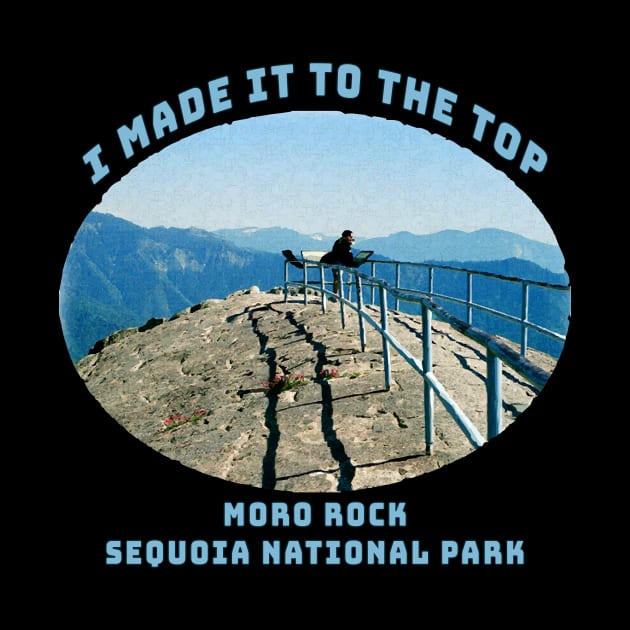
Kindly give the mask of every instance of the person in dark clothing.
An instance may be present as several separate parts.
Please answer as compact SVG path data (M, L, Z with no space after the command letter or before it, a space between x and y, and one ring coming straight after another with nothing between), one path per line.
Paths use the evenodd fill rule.
M352 251L352 245L355 241L352 230L344 230L340 238L336 240L333 246L332 251L328 252L322 257L320 261L329 264L337 264L349 267L357 266L354 261L354 257ZM333 291L338 294L339 286L339 274L338 270L333 270Z
M354 259L352 251L352 245L355 239L351 230L345 230L340 238L335 241L332 251L332 256L335 260L335 264L340 264L351 267L354 266Z

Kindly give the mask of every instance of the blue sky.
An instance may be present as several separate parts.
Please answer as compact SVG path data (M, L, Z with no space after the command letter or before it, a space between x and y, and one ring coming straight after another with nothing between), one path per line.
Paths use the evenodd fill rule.
M198 133L145 160L106 192L96 211L110 213L142 226L196 227L211 231L223 228L266 227L287 227L304 234L338 235L346 228L353 230L357 239L388 235L402 230L424 235L446 229L469 231L489 227L511 231L541 242L557 244L553 231L529 197L504 174L471 152L441 136L391 120L360 115L318 111L284 113L242 120Z

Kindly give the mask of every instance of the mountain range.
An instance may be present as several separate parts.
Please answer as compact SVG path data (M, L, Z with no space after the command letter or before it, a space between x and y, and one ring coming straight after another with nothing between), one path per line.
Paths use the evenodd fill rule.
M60 315L65 341L73 361L83 357L95 342L120 329L142 325L152 317L167 317L191 305L210 298L221 298L245 286L273 287L283 283L283 258L280 253L256 252L237 247L203 230L158 227L144 228L108 214L91 212L80 227L71 246L64 266L60 291Z
M60 292L60 320L70 356L75 362L87 354L96 342L121 329L141 326L152 318L168 318L183 309L208 299L222 299L231 293L255 285L265 292L284 283L284 258L280 251L291 248L298 256L301 249L328 249L336 238L319 235L306 236L284 228L204 231L196 228L141 227L111 215L93 211L87 216L70 247L63 271ZM469 234L457 231L446 231L424 236L402 233L379 239L357 239L357 249L376 249L376 259L387 260L387 251L396 260L437 262L551 283L568 284L566 273L555 273L563 257L559 248L529 240L515 234L498 230L481 230ZM543 296L532 305L543 318L536 320L557 330L566 324L568 309L568 295ZM489 285L478 290L476 298L491 306L506 299L505 291ZM403 278L404 286L422 286L427 273L419 272ZM509 299L520 300L519 291ZM416 259L404 253L414 251ZM387 272L383 277L392 283ZM524 259L526 254L536 260Z
M533 240L505 230L486 228L471 232L455 230L445 230L430 234L418 235L404 231L377 238L363 238L356 232L354 248L371 250L388 259L410 262L480 261L499 260L515 258L530 261L543 268L559 274L564 273L564 258L559 246ZM212 234L242 247L263 251L276 252L289 248L299 255L300 250L315 250L330 249L338 236L327 236L320 234L305 235L287 228L249 228L215 230Z

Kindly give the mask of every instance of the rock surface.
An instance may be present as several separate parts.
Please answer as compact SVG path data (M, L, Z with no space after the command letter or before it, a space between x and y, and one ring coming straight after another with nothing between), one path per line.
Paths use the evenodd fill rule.
M436 397L432 454L426 453L422 380L421 376L391 348L392 384L385 388L382 337L366 324L366 348L362 353L357 313L345 308L345 329L341 324L339 304L329 303L324 314L319 297L311 296L305 306L302 295L291 295L285 303L281 289L262 294L254 287L219 300L209 300L175 315L169 320L151 320L144 327L119 331L96 345L93 352L76 363L77 371L95 400L127 431L158 452L204 474L245 485L292 492L336 492L389 485L443 467L475 449ZM486 437L486 350L442 321L432 321L433 372L479 430ZM503 366L503 429L515 420L539 392L524 379ZM422 359L422 317L390 311L389 330L400 343ZM556 367L554 358L532 351L527 357L549 373ZM270 387L275 377L288 386L281 392ZM366 307L375 320L379 317L376 309Z

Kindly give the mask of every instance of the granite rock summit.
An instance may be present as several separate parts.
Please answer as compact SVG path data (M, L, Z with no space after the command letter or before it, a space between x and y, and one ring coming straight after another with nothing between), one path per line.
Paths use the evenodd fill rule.
M425 450L422 378L393 349L391 355L392 385L385 388L382 337L366 325L366 350L361 351L357 314L346 308L344 328L341 324L338 305L329 302L325 314L318 296L289 295L286 302L281 288L263 294L255 286L218 300L208 300L165 319L152 319L143 327L118 331L100 342L75 366L87 389L111 417L134 436L164 456L207 475L245 485L282 491L327 493L384 486L436 470L470 453L475 449L437 399L432 455ZM432 321L433 371L481 433L486 436L486 350L442 321ZM503 394L503 429L509 426L540 392L504 365ZM389 330L400 343L422 357L422 317L391 311ZM556 359L533 351L530 359L551 373Z

